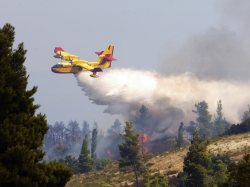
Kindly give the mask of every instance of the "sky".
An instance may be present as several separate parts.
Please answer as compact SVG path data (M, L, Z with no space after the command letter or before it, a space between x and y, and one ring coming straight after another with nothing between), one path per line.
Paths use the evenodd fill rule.
M176 1L172 0L159 0L155 1L143 0L134 1L130 0L122 1L113 0L79 1L25 1L1 1L0 2L0 28L6 23L10 23L15 27L16 37L14 45L15 49L19 43L24 42L24 46L28 50L25 64L29 78L28 89L38 85L38 91L35 95L35 103L41 105L39 112L46 114L48 123L53 124L57 121L62 121L66 124L71 120L77 120L81 125L84 119L92 125L96 121L100 128L108 128L117 118L125 122L124 116L117 114L112 115L103 112L107 106L93 104L84 93L78 85L76 78L73 74L56 74L51 71L51 67L59 61L53 57L55 47L61 47L67 52L87 61L94 61L99 58L95 53L103 50L109 45L115 45L114 56L117 60L113 62L111 69L120 69L125 68L134 70L158 72L173 66L174 61L166 63L166 59L171 59L175 51L181 50L180 46L188 47L188 42L193 36L206 34L210 30L214 28L220 28L237 33L243 33L247 30L237 21L240 17L241 12L234 11L231 0L227 4L223 1L207 0L202 1L196 0L187 1L183 0ZM95 81L100 85L103 74L112 70L105 69ZM243 5L244 11L249 12ZM247 2L242 0L240 4ZM105 81L101 86L105 87Z

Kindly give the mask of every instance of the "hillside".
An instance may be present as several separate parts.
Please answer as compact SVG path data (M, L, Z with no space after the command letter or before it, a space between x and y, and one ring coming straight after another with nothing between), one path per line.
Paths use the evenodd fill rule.
M67 183L67 187L98 186L103 181L106 183L111 183L115 187L130 186L134 186L135 179L133 171L131 167L123 168L121 171L118 166L118 161L114 161L105 167L105 169L100 171L92 172L86 174L82 174L74 175L71 180ZM172 184L176 180L174 176L177 176L178 172L182 171L184 157L188 151L188 146L180 149L175 148L157 155L153 155L152 153L145 155L144 160L144 164L150 168L152 176L160 172L164 174L167 177L172 179ZM210 154L218 155L216 154L226 154L230 151L231 159L237 162L243 157L244 153L249 152L250 142L250 132L242 134L227 136L213 138L207 149ZM142 180L142 177L139 178Z

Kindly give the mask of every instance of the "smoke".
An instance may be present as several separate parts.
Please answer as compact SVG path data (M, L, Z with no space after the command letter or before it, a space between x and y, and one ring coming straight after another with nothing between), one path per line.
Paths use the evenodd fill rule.
M193 36L187 41L177 50L173 54L169 55L160 68L160 72L167 75L172 74L178 75L187 72L192 72L200 79L232 80L249 80L249 75L248 70L250 67L250 63L249 46L243 41L240 38L236 33L229 30L225 28L218 28L220 29L212 28L214 29L209 29L206 33Z
M157 139L175 132L181 121L188 125L190 120L195 120L196 115L191 111L195 109L194 104L204 100L208 103L210 114L216 114L217 101L222 100L223 108L223 112L226 119L232 123L236 123L240 121L241 115L245 109L250 98L250 83L246 82L222 80L205 80L197 78L193 73L185 73L177 75L171 75L167 76L154 72L125 69L112 69L101 74L101 78L97 79L91 78L88 73L83 73L75 74L78 84L82 89L87 97L95 104L108 106L103 112L111 114L121 114L125 119L133 121L139 110L142 104L146 105L149 110L151 117L149 122L153 128L152 133L152 139Z
M105 113L122 115L124 119L131 120L135 119L142 104L147 106L151 117L149 121L152 127L152 139L157 139L175 132L182 121L187 126L191 120L195 120L196 115L191 111L195 109L194 104L205 100L208 104L210 113L216 115L217 101L222 100L224 117L231 123L240 123L242 115L249 103L250 95L250 84L249 80L250 58L249 52L250 46L249 38L250 24L250 14L248 10L249 1L245 0L239 1L228 0L217 3L217 7L221 14L221 22L219 28L210 28L206 32L197 34L191 37L165 59L158 72L143 71L128 69L112 69L101 74L100 79L94 79L90 78L88 73L83 73L75 74L78 84L93 103L97 105L106 105ZM238 32L234 31L233 23L235 27L242 28L243 32Z
M241 32L241 36L244 40L245 39L247 38L249 41L250 25L250 13L249 9L250 5L250 1L246 0L235 1L233 0L225 0L223 1L217 2L216 7L222 14L221 15L221 24L224 25L229 25L240 32Z

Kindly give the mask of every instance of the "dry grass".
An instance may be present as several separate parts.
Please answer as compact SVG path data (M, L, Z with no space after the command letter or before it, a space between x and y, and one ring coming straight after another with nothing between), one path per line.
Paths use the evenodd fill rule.
M111 183L115 187L129 186L131 187L135 185L135 178L133 170L131 166L120 169L117 161L114 161L106 166L104 170L94 172L90 172L86 174L82 174L74 175L71 180L67 183L66 187L79 187L94 186L98 187L102 181L107 183ZM144 160L144 165L147 165L150 169L152 177L160 172L169 177L177 175L179 171L182 171L183 163L183 159L186 154L188 150L187 148L182 148L180 149L174 149L155 156L151 153L145 155ZM142 180L142 177L140 175L139 180Z
M228 152L230 152L232 156L231 159L237 162L238 161L242 158L244 154L249 152L250 144L250 133L248 132L249 133L240 134L236 135L226 136L220 138L215 142L213 142L208 146L207 151L215 155L220 154L224 154Z
M120 171L119 166L117 161L114 161L106 166L104 170L100 171L92 172L86 174L82 174L74 175L71 180L67 183L66 187L90 187L92 186L99 187L102 181L112 184L113 187L131 187L135 186L135 178L132 166L121 169ZM184 158L188 151L188 147L178 149L173 149L162 153L157 155L149 154L144 157L144 165L149 167L152 176L157 175L159 172L164 174L165 176L170 177L176 176L179 172L183 170L183 164ZM250 133L243 134L235 135L221 137L213 140L211 144L209 145L207 150L211 154L217 155L218 153L223 154L230 152L232 156L231 155L231 159L237 162L242 158L244 154L250 152ZM142 182L142 177L139 177L140 183Z

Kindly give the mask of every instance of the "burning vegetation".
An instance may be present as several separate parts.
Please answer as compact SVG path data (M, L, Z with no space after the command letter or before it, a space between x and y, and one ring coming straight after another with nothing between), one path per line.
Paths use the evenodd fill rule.
M142 133L140 130L139 134L140 132L139 141L139 145L141 145L141 149L139 154L143 154L143 155L148 153L149 152L147 146L148 145L144 143L146 143L150 140L150 136L149 138L148 135L146 133Z

